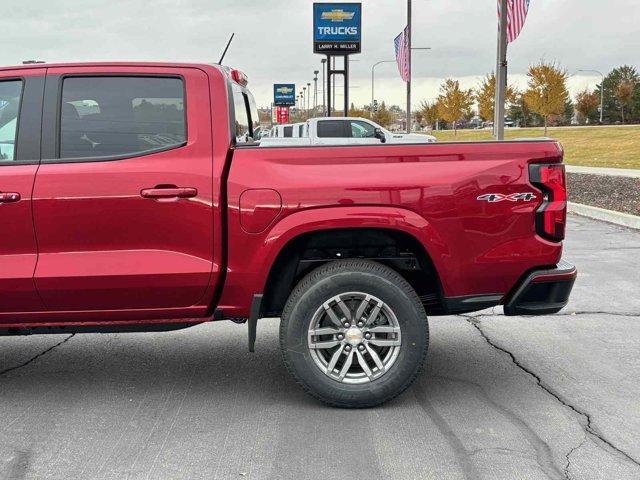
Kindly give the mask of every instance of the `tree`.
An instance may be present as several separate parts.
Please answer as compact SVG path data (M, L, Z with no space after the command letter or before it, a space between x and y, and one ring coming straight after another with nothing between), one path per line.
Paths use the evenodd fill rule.
M380 105L376 113L374 113L373 120L380 125L387 128L390 126L394 119L393 115L386 106L384 100Z
M614 92L620 106L621 114L621 120L624 125L625 122L625 107L630 104L631 100L633 99L635 87L635 82L630 79L624 79L619 83Z
M620 103L616 91L622 82L632 82L634 85L634 92L628 104L624 105L624 121L629 122L633 122L640 121L640 77L637 71L634 67L628 65L624 65L614 69L605 77L603 85L604 97L604 106L603 111L604 121L608 123L614 123L622 121L623 106ZM596 86L599 92L600 85Z
M368 110L355 108L355 104L351 103L350 108L347 116L354 117L371 118L370 112Z
M575 109L578 114L578 119L579 123L585 123L593 112L596 111L600 103L600 95L595 92L590 92L587 88L577 94L575 100Z
M422 120L420 123L425 122L423 123L431 129L433 129L434 124L439 120L438 106L437 102L430 102L424 101L421 103L420 110L416 114L416 119L419 114Z
M551 116L560 116L565 114L565 109L569 96L566 84L568 76L566 70L560 68L554 63L547 63L543 60L539 64L531 65L527 74L529 78L527 90L524 95L525 102L532 111L541 115L544 121L544 133L547 134L547 127Z
M479 116L486 121L494 121L495 91L496 77L493 72L486 75L479 86L475 91L476 100L478 104ZM505 94L507 108L516 101L518 92L515 87L508 85Z
M518 126L522 127L542 125L543 121L539 115L530 110L524 99L524 93L518 92L515 101L509 105L508 111L508 117L514 121Z
M472 115L471 109L473 104L474 98L473 90L464 90L460 88L459 81L451 79L447 79L440 87L440 93L437 104L438 116L447 122L452 123L454 130L454 135L457 135L457 122Z

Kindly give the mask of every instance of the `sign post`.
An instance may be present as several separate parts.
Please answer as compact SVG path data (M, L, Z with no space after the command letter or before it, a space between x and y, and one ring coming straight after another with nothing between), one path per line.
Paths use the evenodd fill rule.
M348 90L349 86L348 74L349 75L348 55L361 53L361 23L362 15L360 3L313 3L313 43L314 53L327 55L327 91L332 92L332 75L344 75L344 115L348 116L349 102ZM337 56L342 56L344 60L343 69L339 70L335 68L335 62L331 60ZM329 93L327 104L327 116L331 116L333 99Z
M505 94L507 83L507 62L506 58L507 52L507 17L508 11L507 0L501 0L497 49L496 81L495 88L494 129L494 135L497 140L504 140L504 125L505 103Z

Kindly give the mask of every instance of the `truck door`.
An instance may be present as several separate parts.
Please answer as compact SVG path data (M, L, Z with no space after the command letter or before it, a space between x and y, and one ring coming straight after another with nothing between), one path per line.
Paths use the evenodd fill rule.
M32 188L40 157L40 129L42 106L42 99L46 69L28 68L17 70L0 72L0 223L2 230L0 237L0 313L36 311L40 311L44 309L34 286L33 276L37 261L37 248L32 219Z
M213 271L213 171L211 120L208 80L206 73L195 68L143 67L102 67L49 68L45 94L42 160L34 185L34 222L40 253L34 279L36 287L48 309L54 311L154 309L192 306L202 298Z
M372 145L381 143L380 139L375 137L375 126L367 122L359 120L348 120L347 134L351 136L352 143L355 144Z

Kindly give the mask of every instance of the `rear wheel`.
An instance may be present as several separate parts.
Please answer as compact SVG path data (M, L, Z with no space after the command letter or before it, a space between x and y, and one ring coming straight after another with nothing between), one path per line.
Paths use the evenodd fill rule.
M307 392L330 405L342 407L367 407L382 403L398 395L412 383L423 365L428 345L428 324L424 310L414 290L397 272L379 263L363 260L343 260L326 264L310 273L296 286L285 306L280 327L280 341L285 365Z

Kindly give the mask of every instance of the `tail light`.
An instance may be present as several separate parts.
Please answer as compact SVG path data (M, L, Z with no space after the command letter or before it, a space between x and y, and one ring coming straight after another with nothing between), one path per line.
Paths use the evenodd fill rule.
M536 213L536 229L538 234L543 237L553 241L560 241L564 239L565 234L567 199L565 169L563 164L533 164L529 166L529 172L531 183L540 189L543 194L543 202L538 209Z

